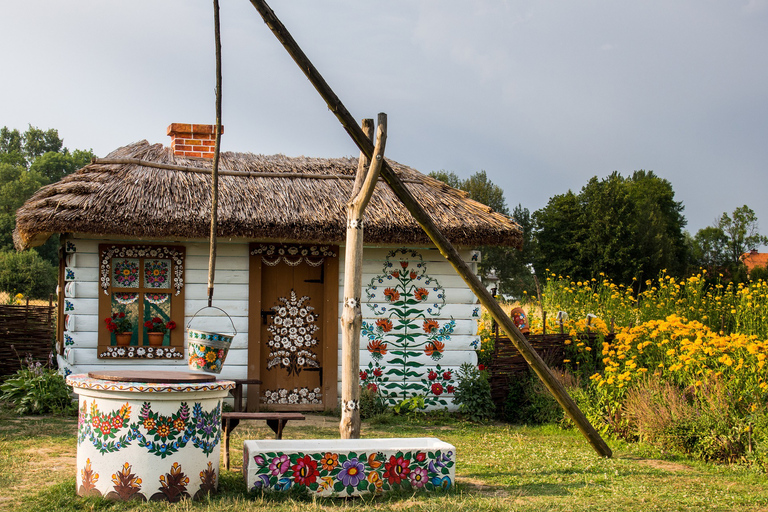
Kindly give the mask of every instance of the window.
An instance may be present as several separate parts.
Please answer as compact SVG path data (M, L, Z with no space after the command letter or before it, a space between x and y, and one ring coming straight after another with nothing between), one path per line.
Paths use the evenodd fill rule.
M184 317L184 247L157 245L99 245L100 276L98 343L98 358L166 359L184 359L183 321ZM154 321L164 327L176 325L151 341L146 323ZM111 325L104 321L112 318Z

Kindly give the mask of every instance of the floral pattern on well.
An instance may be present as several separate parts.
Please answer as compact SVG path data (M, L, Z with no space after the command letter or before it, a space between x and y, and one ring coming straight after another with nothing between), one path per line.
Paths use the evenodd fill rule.
M369 307L378 318L373 322L364 321L362 327L362 342L374 361L359 373L363 386L377 393L390 406L416 395L422 396L426 406L447 406L446 396L454 391L453 377L436 382L428 377L433 373L444 374L438 364L434 369L429 367L429 362L435 363L441 359L456 325L453 319L447 321L438 319L445 302L445 291L438 281L427 274L427 264L416 250L399 249L388 252L382 274L372 279L366 290Z
M91 462L90 458L87 458L84 468L80 470L81 481L81 485L78 491L78 495L83 496L101 496L101 492L96 488L99 478L99 474L94 471L91 466Z
M280 388L273 390L267 389L262 393L261 402L267 404L322 404L322 395L321 388L317 387L311 390L307 387L290 389Z
M144 495L140 493L141 489L142 479L132 472L132 466L126 461L121 468L116 473L112 475L113 491L109 492L105 497L109 499L127 501L133 499L138 499L145 501L146 499Z
M112 261L112 286L123 288L138 288L139 284L139 259L122 259L114 258Z
M221 404L210 411L204 411L200 403L195 403L191 412L187 403L183 401L176 412L166 416L153 411L150 403L144 403L135 422L128 424L131 411L130 405L126 403L119 410L106 413L99 411L95 399L89 405L84 401L79 411L78 426L78 445L88 441L102 454L116 452L138 440L138 445L154 455L164 458L175 453L190 443L207 455L211 454L220 441L221 431Z
M146 287L153 288L170 288L170 281L168 278L170 274L171 262L169 259L156 259L152 260L145 260L144 265L144 282Z
M198 500L207 494L216 492L217 484L217 474L216 469L213 468L212 462L208 461L207 468L199 473L200 481L200 487L193 499Z
M309 297L305 295L298 299L293 288L289 298L282 297L278 299L280 303L271 308L275 313L267 328L270 335L267 345L271 348L267 358L267 369L271 370L275 367L281 367L288 370L288 375L300 373L303 368L318 368L317 355L310 349L318 344L318 339L313 335L321 328L315 324L317 319L312 306L308 305Z
M91 443L101 454L115 452L130 444L127 429L131 409L128 403L124 404L119 410L114 410L107 413L99 410L95 400L89 405L83 400L78 417L78 445L87 441ZM123 435L117 435L123 430Z
M159 480L161 485L158 490L158 492L151 496L150 501L162 501L177 502L184 498L191 498L186 488L189 483L189 479L184 473L178 462L173 462L169 472L160 476Z
M343 497L361 493L375 493L397 489L410 490L422 489L426 490L447 489L451 486L450 470L455 464L454 454L450 451L445 453L437 451L426 451L400 452L387 456L380 452L362 453L353 452L297 453L266 452L254 455L256 480L251 489L287 490L293 488L302 488L320 494L332 494Z

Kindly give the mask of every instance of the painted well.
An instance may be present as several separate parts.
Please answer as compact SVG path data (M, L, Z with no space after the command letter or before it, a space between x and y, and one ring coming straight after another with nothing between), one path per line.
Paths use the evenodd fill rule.
M269 440L252 440L244 442L244 476L248 490L259 489L286 490L300 486L312 495L337 497L355 496L397 489L436 491L450 488L455 479L456 447L435 438L390 438L386 439L373 439Z
M219 381L195 383L152 383L102 380L83 375L70 375L67 382L79 396L79 410L77 452L77 495L99 495L116 500L158 500L177 501L183 498L196 499L209 492L215 492L218 485L220 452L222 399L235 384L231 381Z

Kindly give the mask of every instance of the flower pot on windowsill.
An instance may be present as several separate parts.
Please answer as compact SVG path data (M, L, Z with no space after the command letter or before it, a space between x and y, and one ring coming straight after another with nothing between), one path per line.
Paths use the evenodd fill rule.
M149 346L162 346L164 338L164 333L158 332L148 332L147 335L149 342Z
M130 345L132 334L131 332L125 332L121 333L115 333L116 344L119 346L126 346Z

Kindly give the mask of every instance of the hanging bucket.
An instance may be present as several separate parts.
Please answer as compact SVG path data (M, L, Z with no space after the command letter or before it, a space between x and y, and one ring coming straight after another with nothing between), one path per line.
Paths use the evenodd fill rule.
M214 373L216 374L220 373L232 341L237 333L234 323L229 315L221 309L213 306L207 306L223 312L227 317L232 325L233 334L226 334L203 331L191 328L192 321L205 307L196 312L187 325L187 341L188 367L192 370Z

